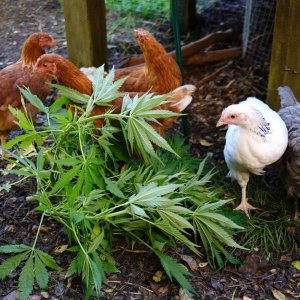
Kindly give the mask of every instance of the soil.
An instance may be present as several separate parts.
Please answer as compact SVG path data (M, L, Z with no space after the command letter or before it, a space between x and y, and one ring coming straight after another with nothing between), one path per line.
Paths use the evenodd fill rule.
M210 157L212 163L217 166L222 165L225 130L214 127L223 108L230 104L239 102L249 96L255 96L264 100L266 96L267 73L258 68L254 68L239 59L184 68L185 82L196 85L197 89L188 111L188 119L190 131L190 140L193 155ZM291 261L300 258L294 253L283 253L266 261L259 253L242 251L235 254L242 262L242 266L227 265L221 270L212 270L205 262L205 257L199 258L179 247L177 254L194 276L190 281L198 293L193 299L300 299L300 275L298 270L291 266ZM22 43L32 32L43 31L51 33L59 44L57 52L67 57L63 12L58 0L39 1L35 0L1 0L0 37L0 69L16 61L19 57ZM169 281L164 273L159 283L153 280L154 274L162 269L159 263L152 253L145 251L129 251L121 242L114 254L120 273L108 274L108 281L103 286L104 299L189 299L182 291L178 284ZM0 191L0 244L21 243L30 245L34 242L35 234L41 215L33 209L37 206L35 202L26 201L26 197L31 195L35 188L33 182L27 181L13 187L10 192ZM182 42L187 43L214 31L234 28L235 32L233 38L225 42L215 44L210 49L220 49L237 45L241 43L242 14L243 0L233 0L229 1L217 1L216 5L198 15L198 28L182 37ZM65 279L66 268L61 271L50 271L49 290L42 292L36 287L31 299L84 299L84 288L79 278ZM52 255L60 266L66 267L73 257L68 253L58 254L57 247L68 244L66 234L57 223L50 219L45 219L38 247ZM111 51L109 57L110 65L115 64L128 54L128 48L133 53L139 52L138 47L127 47L136 44L134 39L129 33L125 39L123 34L116 33L109 42ZM18 268L9 277L0 282L0 299L12 300L16 299L17 281L20 272ZM165 24L160 24L155 34L167 49L172 49L172 33ZM214 79L204 84L201 80L221 67L225 67ZM109 27L117 17L111 12L107 21ZM179 121L174 127L178 132L183 128ZM10 178L2 176L0 180L0 185ZM4 260L6 256L0 255L0 261Z

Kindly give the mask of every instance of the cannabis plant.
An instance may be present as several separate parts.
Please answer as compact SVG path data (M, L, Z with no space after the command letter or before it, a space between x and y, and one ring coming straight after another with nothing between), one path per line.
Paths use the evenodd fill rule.
M186 278L191 274L169 253L176 253L176 247L180 242L197 255L201 255L204 249L212 266L216 262L221 266L225 257L233 259L226 247L241 248L232 238L232 231L242 228L222 213L222 207L230 200L222 200L211 182L213 171L208 168L205 161L191 156L188 147L182 138L178 136L168 142L157 133L148 123L155 121L159 118L174 116L173 112L154 109L165 102L168 95L156 96L149 93L132 99L127 95L124 96L121 114L114 114L110 102L121 94L117 91L123 81L113 81L113 72L104 78L103 67L97 71L93 84L93 94L88 96L62 86L56 85L63 96L49 107L45 107L43 103L26 89L20 89L25 99L37 107L46 115L47 124L36 130L27 114L11 108L19 120L19 126L25 130L24 134L8 142L7 151L13 147L10 169L5 171L26 178L33 177L36 181L36 193L30 197L38 202L36 209L42 213L40 226L45 217L51 217L61 224L68 233L69 249L75 255L66 273L67 276L79 275L86 285L86 299L93 293L100 295L102 283L106 281L106 273L117 271L114 258L111 254L116 241L120 236L133 245L140 243L156 254L169 278L177 280L187 291L196 292ZM37 249L35 243L32 247L21 245L0 247L0 252L17 254L3 262L0 268L0 278L4 278L23 261L27 259L19 280L20 299L25 299L32 291L34 280L43 289L47 284L46 267L59 268L51 257ZM106 113L100 116L91 116L91 112L96 105L108 106ZM22 150L31 144L35 145L36 153L34 159L22 154ZM69 99L78 104L77 108L65 109L64 105ZM102 118L104 122L103 128L95 128L93 122L98 118ZM36 273L44 274L42 282Z

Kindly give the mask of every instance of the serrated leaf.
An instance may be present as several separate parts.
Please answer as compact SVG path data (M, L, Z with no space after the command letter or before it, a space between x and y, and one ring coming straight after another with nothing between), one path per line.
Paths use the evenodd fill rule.
M99 258L95 260L95 257L97 257L97 255L94 255L94 260L90 260L90 264L92 276L93 282L95 286L97 293L100 291L102 285L103 279L105 279L105 275L103 269L101 260ZM104 275L104 278L103 277Z
M195 290L185 277L188 276L192 276L187 270L186 268L185 268L174 259L169 256L158 251L155 251L156 255L158 256L163 267L166 273L171 280L175 278L180 285L185 289L190 292L197 294Z
M146 161L149 160L147 156L147 153L156 158L159 160L159 158L156 154L152 145L149 138L148 138L147 134L139 124L138 120L134 119L129 119L127 122L128 135L129 141L131 145L131 152L133 152L133 149L137 149L141 154Z
M78 164L82 162L76 158L64 158L66 159L56 160L55 159L55 163L59 165L69 166L73 166Z
M0 266L0 278L1 280L8 276L11 272L17 268L27 254L29 252L23 252L23 253L13 256L5 260Z
M178 157L179 157L177 153L173 150L164 138L153 129L150 125L143 121L139 121L139 123L140 127L144 129L146 134L151 141L152 142L158 146L172 153Z
M176 184L169 184L161 186L157 186L157 184L155 183L151 183L146 186L142 187L139 192L135 195L133 195L129 198L129 202L132 203L136 202L137 203L141 202L147 199L151 199L155 197L163 196L173 192L182 185Z
M166 118L180 116L183 114L172 112L173 111L163 110L151 110L149 111L143 112L136 115L136 117L148 119L155 122L155 119L152 118Z
M204 212L200 215L203 216L207 217L211 220L214 220L219 223L229 228L244 229L244 228L238 225L228 218L223 215L219 213L205 212Z
M140 114L147 112L160 105L165 102L164 101L168 96L168 94L162 95L158 95L154 96L150 93L146 93L140 97L137 96L133 98L133 103L131 111L131 115L133 115L137 116Z
M169 236L173 237L181 242L185 245L196 254L199 255L199 252L197 248L199 246L197 245L191 241L190 241L188 237L180 231L176 227L171 225L170 223L163 219L164 220L159 220L155 221L154 225L160 229L160 230L166 234L171 235Z
M18 136L7 142L5 146L5 149L11 149L14 145L23 141L29 138L34 134L32 133L25 133L25 134Z
M215 233L222 242L231 247L243 249L247 249L235 242L232 238L222 227L215 223L211 221L207 218L202 218L202 220L201 221Z
M53 257L46 253L40 250L36 250L36 252L39 257L43 263L43 264L52 269L55 270L59 271L63 269L57 265Z
M104 179L107 186L106 187L107 191L108 190L115 195L120 198L125 198L125 196L116 183L109 179L110 178L106 178Z
M104 77L104 66L102 66L97 69L93 81L93 96L96 105L105 105L115 99L121 96L123 96L124 93L118 91L118 90L122 85L126 79L127 78L122 78L114 82L114 69L113 67L109 73L108 73L106 77Z
M18 253L26 251L30 251L32 248L26 245L19 244L17 245L6 245L0 246L0 253Z
M65 276L67 277L71 277L72 275L76 274L78 269L78 266L77 255L71 262L68 268L67 272Z
M130 204L131 212L132 210L133 215L137 215L143 217L148 218L150 217L146 214L145 210L140 207L133 204Z
M209 202L205 203L197 208L196 213L201 212L215 210L220 207L224 205L228 202L232 200L218 200L220 201L213 202Z
M100 233L96 236L88 249L87 253L92 253L97 250L100 245L102 242L104 238L104 230L102 229Z
M34 127L32 123L30 123L28 119L27 119L25 115L21 110L13 108L12 106L8 106L9 111L18 119L18 121L17 123L19 126L20 127L26 131L34 131Z
M41 111L45 113L47 113L49 110L49 108L43 104L43 102L35 95L31 93L29 88L19 88L22 94L27 100L29 102L34 106L38 108Z
M43 170L45 160L44 155L44 148L41 148L39 151L37 158L37 170L40 174Z
M49 106L49 110L50 116L56 113L61 111L62 109L63 111L62 106L65 105L65 104L71 102L69 101L71 100L66 97L61 97L57 99Z
M63 96L78 104L87 104L90 98L90 96L79 92L78 91L68 87L62 85L56 84L51 84L51 85L59 90L62 96Z
M38 284L41 289L46 289L48 285L49 275L44 264L41 260L38 255L35 255L34 267L35 277Z
M92 83L93 91L94 95L97 97L102 86L102 84L104 77L104 65L103 65L98 68L97 69L95 72Z
M184 228L188 228L192 230L194 230L194 229L191 223L185 218L181 216L180 215L167 210L168 209L162 209L158 211L158 212L163 219L166 219L180 230L183 230Z
M28 296L32 293L33 289L34 281L34 274L33 270L34 270L33 258L31 255L25 264L20 274L18 285L18 288L20 292L19 300L26 300Z
M77 176L79 171L81 167L81 165L77 165L75 166L62 175L53 187L51 191L50 190L50 194L54 194L55 193L62 188L67 184L76 176Z

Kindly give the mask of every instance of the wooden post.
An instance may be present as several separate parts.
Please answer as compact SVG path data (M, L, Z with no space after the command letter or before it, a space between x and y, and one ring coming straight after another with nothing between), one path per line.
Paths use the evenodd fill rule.
M280 102L277 90L278 87L284 85L288 85L293 91L297 99L300 101L300 28L299 24L300 16L300 1L296 0L277 0L276 13L272 49L272 53L270 69L267 102L272 108L278 110L280 107Z
M181 33L185 33L189 30L195 27L197 21L196 18L196 0L179 0L177 1L178 9L178 14L177 18L179 18L180 27L180 31ZM170 0L170 5L172 2L172 0ZM172 20L172 13L171 15L171 22Z
M70 60L79 67L84 66L93 66L97 67L107 62L107 51L106 28L105 0L63 0L64 6L65 25L68 49L68 55Z

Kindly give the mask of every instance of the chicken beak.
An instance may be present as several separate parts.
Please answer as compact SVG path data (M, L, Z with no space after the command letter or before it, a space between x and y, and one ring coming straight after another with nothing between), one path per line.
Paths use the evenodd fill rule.
M221 119L223 118L220 118L216 125L216 127L217 127L227 124Z
M46 52L47 53L51 53L58 49L58 47L55 41L52 41L54 42L50 45L49 45L45 48Z
M138 38L144 34L141 33L143 33L142 29L138 28L139 29L134 29L134 34L135 38Z

